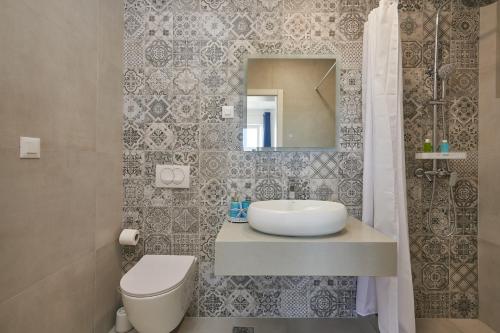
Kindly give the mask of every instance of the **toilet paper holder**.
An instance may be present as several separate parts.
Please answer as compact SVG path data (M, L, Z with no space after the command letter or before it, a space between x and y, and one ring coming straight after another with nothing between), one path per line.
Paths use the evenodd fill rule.
M138 244L139 238L139 231L135 229L123 229L120 234L119 239L119 244L124 245L134 246Z

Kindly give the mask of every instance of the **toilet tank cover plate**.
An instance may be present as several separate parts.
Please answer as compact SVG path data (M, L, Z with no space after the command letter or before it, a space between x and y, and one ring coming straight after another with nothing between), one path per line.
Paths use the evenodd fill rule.
M166 293L176 288L185 280L190 269L195 261L195 257L191 256L163 255L145 255L139 260L137 264L128 271L122 278L120 282L120 287L123 293L133 297L146 297L155 296Z

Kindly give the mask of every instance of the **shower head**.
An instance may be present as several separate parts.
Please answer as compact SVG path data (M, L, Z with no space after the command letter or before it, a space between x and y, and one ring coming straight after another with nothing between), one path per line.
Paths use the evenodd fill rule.
M493 3L497 2L497 0L461 0L462 4L467 7L480 7L492 4Z
M438 73L439 77L443 80L445 80L449 78L452 75L456 68L456 64L444 64L439 68Z

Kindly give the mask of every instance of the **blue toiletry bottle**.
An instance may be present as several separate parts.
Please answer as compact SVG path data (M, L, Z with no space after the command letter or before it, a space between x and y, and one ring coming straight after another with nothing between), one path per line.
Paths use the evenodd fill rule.
M240 203L238 202L231 202L230 208L230 212L229 214L230 218L235 219L238 217L240 210Z
M449 144L447 140L443 139L440 145L440 152L444 154L448 154L449 152Z
M248 196L247 196L244 198L246 199L241 202L242 214L241 218L247 219L248 217L248 209L251 203L251 198Z
M229 215L230 219L237 219L240 212L240 208L241 206L236 194L237 193L234 193L231 198L230 208L229 211Z
M248 195L247 197L246 195L245 200L242 201L242 208L244 209L248 209L249 206L251 202L251 199Z

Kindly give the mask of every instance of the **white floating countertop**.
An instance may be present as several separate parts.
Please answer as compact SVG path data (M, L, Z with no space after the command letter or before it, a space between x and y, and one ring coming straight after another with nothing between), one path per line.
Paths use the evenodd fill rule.
M245 275L306 276L393 276L397 274L397 242L391 238L353 218L349 216L346 228L340 232L332 235L315 237L290 237L265 234L254 230L246 223L233 223L225 222L218 234L215 244L215 275Z
M438 159L455 160L462 159L466 159L467 157L467 153L465 152L454 152L446 153L434 152L431 152L427 153L416 153L415 158L418 159L432 159L430 160Z

